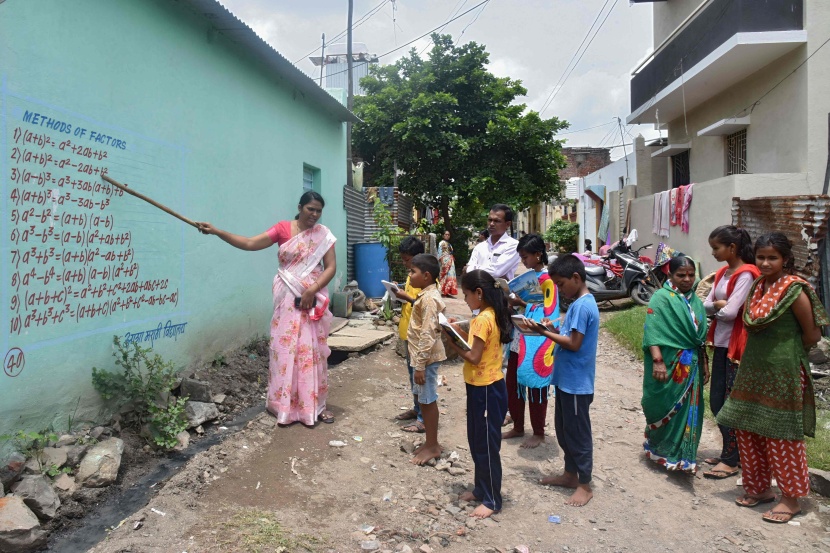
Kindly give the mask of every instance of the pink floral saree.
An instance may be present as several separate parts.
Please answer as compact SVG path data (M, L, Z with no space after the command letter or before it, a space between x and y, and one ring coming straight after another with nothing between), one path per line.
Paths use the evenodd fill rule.
M295 298L313 283L323 270L322 257L334 245L336 238L325 226L318 224L279 245L280 268L273 282L274 313L270 328L270 373L266 408L277 417L278 424L289 424L297 421L312 427L325 409L328 389L327 378L327 359L330 353L327 341L332 315L327 309L328 293L324 287L317 295L316 310L303 311L294 305Z

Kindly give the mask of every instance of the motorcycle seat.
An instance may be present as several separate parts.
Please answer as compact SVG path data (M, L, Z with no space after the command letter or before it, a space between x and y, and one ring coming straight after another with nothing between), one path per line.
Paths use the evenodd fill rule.
M586 266L585 269L587 275L601 277L606 275L606 271L605 268L598 266Z

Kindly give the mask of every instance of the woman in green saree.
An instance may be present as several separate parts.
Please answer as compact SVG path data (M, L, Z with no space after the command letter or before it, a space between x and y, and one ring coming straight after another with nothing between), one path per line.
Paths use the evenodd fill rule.
M695 264L688 257L680 256L672 259L669 264L670 278L652 297L647 310L643 341L644 359L644 371L642 404L647 423L644 446L646 457L672 471L696 472L696 458L703 422L703 386L709 379L708 361L703 348L707 331L707 321L702 301L691 291L695 281Z

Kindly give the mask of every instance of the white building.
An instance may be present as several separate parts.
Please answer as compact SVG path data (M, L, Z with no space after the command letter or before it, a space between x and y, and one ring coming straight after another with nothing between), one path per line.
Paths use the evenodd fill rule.
M701 261L705 272L716 268L707 241L711 229L732 222L732 198L779 197L822 193L827 158L830 73L830 47L822 48L830 29L830 1L820 0L669 0L652 3L654 54L631 74L631 111L627 123L653 123L663 130L667 140L650 155L666 160L666 171L638 176L638 198L633 202L632 225L639 230L641 244L663 241ZM653 194L694 182L688 233L671 226L669 238L652 235ZM786 225L788 214L768 218L768 225Z

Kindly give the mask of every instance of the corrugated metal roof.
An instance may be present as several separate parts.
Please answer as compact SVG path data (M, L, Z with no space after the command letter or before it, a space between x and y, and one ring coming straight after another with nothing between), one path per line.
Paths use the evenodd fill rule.
M239 45L269 69L290 83L303 95L316 102L327 112L340 121L360 122L360 119L318 85L309 77L264 41L247 25L226 8L217 0L177 0L210 22L216 31L224 35L231 41Z
M748 231L754 240L764 233L776 231L783 233L792 241L795 260L795 273L808 281L814 286L818 285L820 270L819 256L820 258L819 242L826 238L828 218L830 214L830 196L804 195L800 196L766 197L743 199L736 197L732 198L732 218L733 224Z

